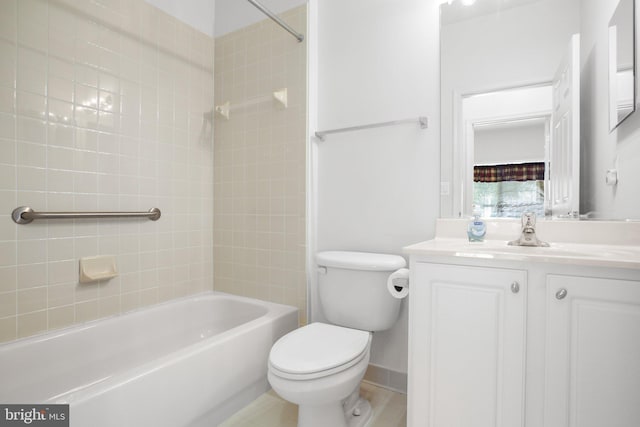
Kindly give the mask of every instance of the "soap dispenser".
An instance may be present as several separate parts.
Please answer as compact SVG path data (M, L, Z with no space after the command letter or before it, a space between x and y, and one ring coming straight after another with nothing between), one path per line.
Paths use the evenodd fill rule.
M486 223L481 219L479 211L474 211L473 218L468 222L467 232L468 238L470 242L482 242L486 233Z

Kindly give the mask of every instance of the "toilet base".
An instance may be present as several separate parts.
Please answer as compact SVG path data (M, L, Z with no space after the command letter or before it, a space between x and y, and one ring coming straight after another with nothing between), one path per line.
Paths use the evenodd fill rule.
M298 427L365 427L366 423L370 420L372 413L372 409L370 403L364 398L358 397L354 403L351 399L347 399L347 402L352 402L346 405L339 402L331 404L315 406L307 405L299 405L298 420Z
M345 410L345 417L347 421L347 427L364 427L371 418L372 414L372 408L370 402L363 398L358 398L353 408L349 411ZM358 415L354 415L357 413Z

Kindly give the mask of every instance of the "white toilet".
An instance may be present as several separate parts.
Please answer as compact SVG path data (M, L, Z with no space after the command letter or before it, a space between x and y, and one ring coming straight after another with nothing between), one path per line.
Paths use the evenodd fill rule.
M279 339L272 347L269 358L268 379L273 389L283 398L299 406L298 427L362 427L371 416L371 405L359 395L360 383L368 366L372 332L388 329L397 321L401 301L392 297L387 290L386 281L392 272L405 266L405 260L401 256L356 252L344 252L330 251L318 253L316 259L319 269L318 292L323 313L331 324L316 322L293 331Z

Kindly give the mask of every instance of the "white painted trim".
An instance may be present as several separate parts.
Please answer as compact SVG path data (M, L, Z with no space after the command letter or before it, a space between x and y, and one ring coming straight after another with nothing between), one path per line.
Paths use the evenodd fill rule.
M317 163L318 159L318 146L315 136L314 130L318 128L318 4L318 0L309 0L307 4L307 34L306 38L307 46L307 137L306 146L307 150L306 157L306 270L307 292L307 322L311 322L315 317L316 307L318 299L317 294L317 277L315 267L315 254L317 250L317 202L318 192L317 185L318 179L317 175L318 169Z

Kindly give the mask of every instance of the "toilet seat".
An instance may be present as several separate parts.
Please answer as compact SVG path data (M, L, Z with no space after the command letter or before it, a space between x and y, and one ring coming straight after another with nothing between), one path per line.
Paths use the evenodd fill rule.
M295 330L279 339L272 348L269 358L269 367L273 374L287 379L304 380L325 377L345 370L361 361L368 353L370 345L371 336L370 332L317 322Z

